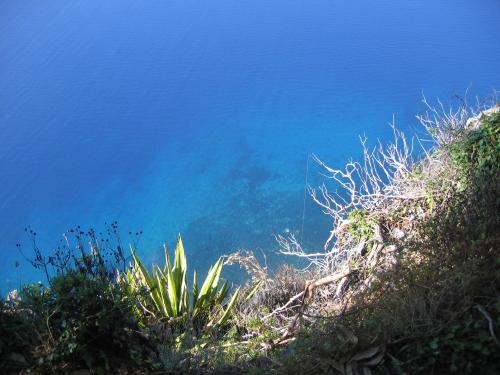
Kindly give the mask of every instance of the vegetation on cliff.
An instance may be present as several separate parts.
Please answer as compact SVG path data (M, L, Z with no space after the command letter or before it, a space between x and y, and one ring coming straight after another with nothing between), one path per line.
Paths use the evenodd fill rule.
M432 147L422 148L418 158L410 140L394 127L394 143L370 150L364 138L361 162L350 161L344 169L334 169L317 158L334 184L310 190L311 196L334 221L323 251L307 252L294 237L276 236L283 254L304 260L309 267L302 271L286 265L272 273L248 250L222 257L210 270L202 283L194 278L190 288L187 281L187 259L180 237L172 264L165 250L165 266L155 266L152 273L142 264L135 250L129 267L114 224L109 234L115 241L101 238L93 232L72 231L66 246L46 260L36 246L33 265L46 271L48 284L27 285L1 303L0 315L0 371L4 373L156 373L268 373L388 374L500 373L500 266L499 239L500 105L474 115L464 106L453 112L429 106L429 112L418 118L432 138ZM236 289L221 281L223 267L237 263L251 275L248 284Z

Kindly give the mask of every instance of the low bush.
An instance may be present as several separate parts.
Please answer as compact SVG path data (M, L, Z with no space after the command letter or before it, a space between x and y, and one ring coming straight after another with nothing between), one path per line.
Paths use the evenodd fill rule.
M23 286L13 301L8 304L3 304L2 320L9 319L5 326L11 331L10 336L20 337L26 348L9 348L9 353L17 353L20 349L26 361L26 366L36 372L47 373L65 372L76 369L90 369L92 373L104 374L137 368L146 369L154 364L154 349L140 332L135 313L137 296L129 293L117 281L117 268L124 263L124 257L120 245L114 246L109 244L109 239L101 238L92 230L85 233L78 228L67 233L65 244L58 248L52 256L44 257L36 242L36 233L31 229L27 230L33 245L35 257L29 261L36 267L43 270L47 277L47 285L41 283ZM109 233L117 234L117 226L114 222ZM75 246L70 246L71 240L75 240ZM11 332L15 326L19 328L16 332Z
M118 285L100 277L90 278L76 270L53 278L50 287L32 286L24 288L20 294L19 308L30 312L31 331L39 335L39 344L33 353L37 368L46 371L57 369L64 369L68 366L75 368L88 368L99 374L105 374L115 369L137 366L144 350L140 347L144 344L142 337L136 334L138 328L132 309L134 304Z

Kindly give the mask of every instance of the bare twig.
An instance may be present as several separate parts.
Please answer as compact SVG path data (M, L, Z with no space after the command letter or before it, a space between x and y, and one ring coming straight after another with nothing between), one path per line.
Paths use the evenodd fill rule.
M478 304L478 305L475 306L478 311L486 318L488 322L489 330L491 336L497 346L500 347L500 342L496 336L495 334L494 327L494 322L493 320L484 307L484 306Z

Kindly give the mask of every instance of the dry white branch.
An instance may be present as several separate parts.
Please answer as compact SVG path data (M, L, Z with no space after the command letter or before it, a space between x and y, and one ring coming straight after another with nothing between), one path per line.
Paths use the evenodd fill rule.
M325 177L330 181L329 186L325 183L317 188L308 187L308 191L314 202L320 206L325 214L332 218L332 228L321 252L307 252L293 235L284 236L276 235L281 254L298 257L307 261L306 269L311 267L325 274L331 274L361 253L364 245L350 236L347 229L352 222L348 215L355 210L361 210L367 212L381 212L397 203L402 204L409 200L417 200L428 197L429 191L428 179L434 175L433 171L441 171L442 158L436 157L432 151L433 147L449 143L466 130L468 118L479 111L482 106L477 105L477 110L472 110L465 101L457 108L450 107L448 110L439 100L437 106L430 105L424 96L423 101L427 108L427 113L416 117L432 139L431 147L424 148L420 138L418 141L422 147L423 156L414 161L414 138L408 139L404 133L396 128L394 121L390 124L393 134L392 142L385 145L380 142L373 148L368 147L366 137L360 137L362 149L362 157L360 161L351 160L341 169L332 168L313 154L313 159L323 168ZM412 178L412 173L418 173L420 178ZM380 231L373 234L380 241Z
M349 161L343 169L334 169L314 155L314 159L325 171L325 177L332 181L335 190L330 189L324 184L317 189L309 187L309 192L314 202L322 208L324 213L330 216L333 220L333 227L327 240L323 252L310 253L305 251L293 235L286 237L278 235L277 239L282 254L295 256L306 259L310 265L327 274L331 273L347 262L362 251L364 244L349 238L345 234L347 228L351 222L348 216L353 210L360 210L373 211L382 207L390 201L422 198L422 193L407 182L413 168L413 141L406 138L405 134L396 128L393 121L391 125L393 133L393 142L385 146L380 141L375 148L369 149L366 137L360 137L363 154L362 161Z
M460 133L464 131L466 127L467 119L476 114L478 112L473 110L467 105L467 103L465 99L462 104L456 108L450 107L446 108L440 100L437 100L437 105L431 105L424 96L422 100L427 109L424 114L416 116L419 121L426 131L432 138L435 143L440 146L448 144L454 140Z

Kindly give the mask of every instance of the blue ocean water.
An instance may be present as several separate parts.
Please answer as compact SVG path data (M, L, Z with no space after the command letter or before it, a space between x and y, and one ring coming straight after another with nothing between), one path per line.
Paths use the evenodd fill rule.
M422 111L421 94L448 102L455 95L489 95L500 87L499 0L399 0L304 1L294 0L215 0L211 2L190 0L49 0L0 1L0 290L37 278L16 251L16 243L26 241L24 229L27 224L36 229L41 247L48 253L58 243L64 230L77 225L98 228L117 219L123 232L143 230L138 249L148 262L159 258L163 241L172 248L177 233L182 231L192 266L202 270L219 256L243 247L272 253L277 248L272 233L301 230L307 154L315 153L328 162L340 166L347 158L360 155L357 135L363 133L374 140L389 138L392 115L403 130L416 128L415 114ZM329 222L311 202L307 200L302 237L306 248L319 248L326 238ZM309 165L308 183L321 183L317 166Z

